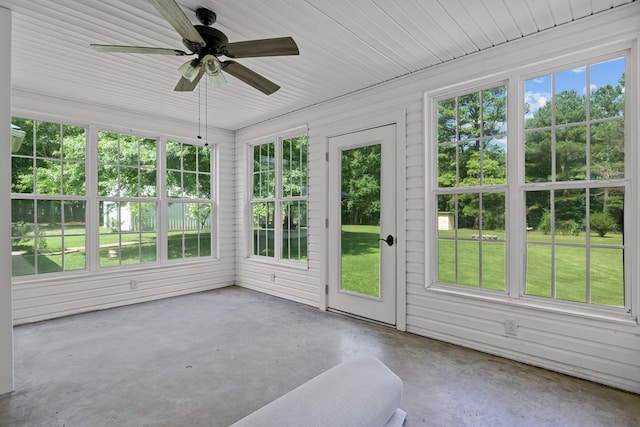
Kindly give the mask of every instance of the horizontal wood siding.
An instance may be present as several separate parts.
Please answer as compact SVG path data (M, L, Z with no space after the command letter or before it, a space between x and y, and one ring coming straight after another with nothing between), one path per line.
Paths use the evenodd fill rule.
M236 172L238 200L238 235L242 246L246 244L246 154L244 147L248 141L281 130L305 124L309 126L310 178L309 194L310 230L310 269L301 270L249 260L245 246L239 248L237 280L240 285L323 308L327 249L324 223L327 195L325 152L328 134L346 122L351 122L354 131L371 116L397 110L406 110L406 179L399 189L405 194L406 216L404 226L407 238L398 246L405 249L406 328L409 332L449 342L640 393L640 328L636 320L597 318L557 312L510 302L493 301L429 289L425 272L425 210L424 117L423 94L429 91L490 76L501 76L506 71L599 45L603 46L623 40L635 40L640 30L640 8L638 3L585 19L429 69L373 88L265 123L244 129L237 133L237 155ZM505 333L506 318L517 322L517 337ZM640 305L639 289L636 283L633 304ZM276 272L276 282L269 281L271 272ZM638 103L634 102L637 115L629 120L638 119Z
M212 128L207 132L209 143L217 146L216 175L220 181L217 186L218 217L214 228L218 235L217 259L174 261L149 265L130 266L93 273L75 272L59 276L16 277L13 281L13 317L15 325L58 317L212 289L234 284L236 272L235 261L236 223L234 215L235 195L233 180L233 163L234 149L232 132ZM120 128L187 142L193 140L198 131L198 123L171 122L157 117L135 115L98 106L80 105L61 99L50 98L15 90L12 115L41 118L54 121ZM135 280L138 288L132 289L131 280Z

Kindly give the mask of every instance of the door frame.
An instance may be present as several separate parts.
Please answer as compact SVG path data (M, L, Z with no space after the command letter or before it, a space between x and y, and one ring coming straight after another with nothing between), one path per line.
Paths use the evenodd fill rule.
M392 124L396 124L396 162L395 166L396 186L396 241L398 246L396 251L396 330L406 331L407 303L406 257L407 253L406 241L406 110L396 110L396 111L365 114L361 111L357 116L345 118L338 122L327 125L321 136L324 140L324 151L328 154L330 138ZM329 274L329 229L327 225L329 218L329 162L325 160L324 165L324 208L325 228L322 234L322 251L324 255L321 259L321 285L319 291L319 308L325 312L328 308L328 301L327 290Z

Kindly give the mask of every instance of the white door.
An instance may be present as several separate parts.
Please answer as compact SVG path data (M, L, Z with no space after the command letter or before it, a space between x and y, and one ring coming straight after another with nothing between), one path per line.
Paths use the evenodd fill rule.
M329 258L328 285L328 308L392 325L396 325L396 198L395 147L396 131L393 124L329 138L329 219L328 254Z

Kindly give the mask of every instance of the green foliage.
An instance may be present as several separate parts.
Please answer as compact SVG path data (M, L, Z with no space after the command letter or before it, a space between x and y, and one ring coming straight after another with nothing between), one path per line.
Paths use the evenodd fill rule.
M551 214L549 210L544 210L539 223L538 226L538 230L542 232L543 234L548 235L551 231Z
M597 233L600 237L604 237L607 233L611 232L616 231L617 225L615 220L609 213L603 212L596 212L591 214L590 219L590 223L591 229Z
M379 225L380 199L380 189L381 145L372 145L343 151L342 155L342 220L344 224L358 224Z

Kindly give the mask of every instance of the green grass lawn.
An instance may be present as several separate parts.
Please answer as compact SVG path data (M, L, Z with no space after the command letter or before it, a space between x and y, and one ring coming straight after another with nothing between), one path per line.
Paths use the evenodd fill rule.
M477 240L458 240L457 257L454 240L439 240L439 281L466 286L505 290L504 276L505 254L504 232L488 231L482 233L496 236L496 240L486 240L481 242ZM618 247L622 244L622 236L618 233L611 233L601 238L595 233L590 236L590 244L595 245L606 245L606 248L591 248L589 252L591 303L615 306L624 306L623 250ZM586 235L575 236L558 234L555 238L555 298L568 301L587 302L587 274L584 266L588 264L586 246L569 246L573 245L586 245ZM533 230L528 232L526 284L526 294L536 296L553 297L553 273L551 236ZM478 230L460 229L457 238L468 239L478 234ZM439 237L454 238L454 231L439 231ZM482 274L480 270L480 253L482 253ZM456 282L456 258L458 263L458 277Z
M342 289L379 298L380 263L379 259L380 255L380 227L373 225L342 225L341 245Z

